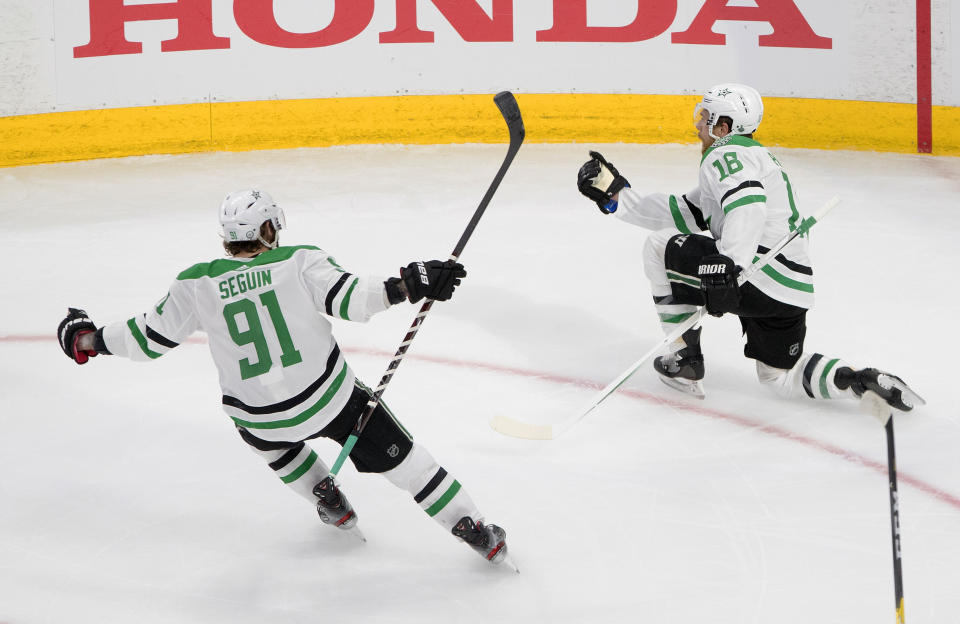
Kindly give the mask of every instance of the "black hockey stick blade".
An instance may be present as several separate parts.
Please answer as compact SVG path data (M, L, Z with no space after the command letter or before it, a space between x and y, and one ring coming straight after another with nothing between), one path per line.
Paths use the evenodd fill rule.
M511 148L515 145L518 149L525 137L525 129L519 107L513 94L507 90L499 93L494 97L494 101L508 125Z
M450 259L458 260L466 244L500 184L521 146L525 137L525 129L519 107L513 94L507 90L499 93L494 97L494 101L508 126L510 141L508 151L501 166L490 185L452 253Z

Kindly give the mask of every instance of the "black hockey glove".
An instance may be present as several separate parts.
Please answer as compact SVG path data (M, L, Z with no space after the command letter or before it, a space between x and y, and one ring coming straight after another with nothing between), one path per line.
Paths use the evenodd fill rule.
M701 288L705 297L705 303L708 313L714 316L721 316L725 313L735 311L739 308L741 296L739 286L736 278L742 269L734 264L732 259L721 254L702 256L698 268L698 275L701 281Z
M395 303L396 294L391 295L391 283L402 290L406 290L406 298L412 303L417 303L425 297L432 300L445 301L450 299L456 287L466 275L463 265L450 260L445 261L435 260L414 262L400 270L400 278L391 278L387 283L387 293L391 303ZM398 283L402 280L402 286Z
M97 356L97 351L93 350L80 351L77 347L77 342L81 336L98 331L96 326L82 309L68 308L68 313L59 326L57 332L59 344L66 355L78 364L85 364L89 358Z
M579 191L585 196L596 203L601 212L608 215L616 210L617 203L611 199L624 188L630 186L628 181L620 175L616 168L599 153L594 151L590 151L591 160L585 163L579 170L577 183Z

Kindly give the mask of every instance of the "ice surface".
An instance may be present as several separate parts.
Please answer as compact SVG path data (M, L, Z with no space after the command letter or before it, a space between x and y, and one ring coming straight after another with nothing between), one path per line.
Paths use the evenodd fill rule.
M505 145L377 146L108 160L0 170L0 216L9 265L0 275L0 395L0 623L502 622L863 623L893 621L894 606L884 428L850 402L782 401L757 384L734 318L707 319L703 342L707 361L706 400L686 400L643 369L576 428L554 442L502 438L486 424L498 412L540 423L563 419L661 338L639 259L646 232L601 214L575 191L575 175L588 145L525 145L461 257L470 274L452 302L436 305L386 393L386 400L414 435L463 483L490 520L504 526L521 574L492 568L440 529L386 479L344 468L341 477L369 541L364 544L328 528L247 449L220 408L215 370L202 343L189 343L149 366L102 356L79 368L61 355L52 334L68 305L83 307L100 323L126 319L160 299L179 270L221 255L214 211L226 192L253 185L268 189L287 211L283 243L317 243L351 272L389 275L411 260L447 257L503 159ZM818 302L808 321L807 349L892 371L916 388L929 405L896 419L906 610L910 624L960 622L960 419L955 384L960 160L904 155L778 149L807 213L837 194L843 201L812 234ZM638 188L682 193L695 185L698 154L695 146L596 145ZM335 330L362 379L378 381L416 311L401 305L362 325L338 321ZM323 440L315 447L331 462L338 448Z

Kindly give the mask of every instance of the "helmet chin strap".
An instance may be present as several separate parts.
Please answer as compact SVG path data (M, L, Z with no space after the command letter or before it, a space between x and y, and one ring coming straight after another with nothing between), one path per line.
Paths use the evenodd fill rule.
M712 112L702 103L698 104L697 110L705 110L707 113L707 123L706 128L709 136L716 141L722 138L714 135L714 129L716 125L716 121L719 120L720 115ZM716 117L711 123L710 119Z
M278 246L279 236L279 224L275 223L272 219L264 222L265 223L270 223L272 228L274 231L274 239L272 243L265 240L258 229L257 237L258 241L270 249L274 249ZM263 224L261 224L261 231Z
M265 246L271 249L275 249L278 245L278 235L276 235L274 240L272 243L265 240L262 236L258 234L257 238L259 242L260 242Z
M716 136L714 133L714 129L716 126L717 121L719 121L720 115L716 113L716 118L714 122L709 124L707 128L708 130L708 135L716 141L721 139L723 137ZM710 117L714 117L714 113L710 113Z

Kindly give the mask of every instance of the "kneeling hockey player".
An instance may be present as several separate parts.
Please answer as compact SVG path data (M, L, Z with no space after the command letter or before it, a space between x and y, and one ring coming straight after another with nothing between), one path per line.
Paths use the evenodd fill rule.
M342 269L327 252L312 246L278 247L278 234L285 224L283 212L265 191L245 190L229 194L221 204L219 217L227 258L197 264L179 274L166 296L144 314L97 329L83 310L71 308L58 329L59 343L68 357L83 365L91 356L112 354L142 361L158 358L183 342L196 329L207 332L210 351L219 372L223 407L244 440L289 487L315 505L322 522L351 531L358 516L323 462L305 442L315 437L331 438L343 446L373 393L357 380L331 332L330 317L362 322L400 301L448 300L466 273L459 263L435 260L411 263L390 279L356 276ZM481 513L458 481L415 441L385 405L380 403L349 456L359 472L381 473L396 486L409 492L427 514L489 561L499 564L506 556L505 532L498 526L484 523Z
M738 84L721 84L709 89L695 109L694 122L702 147L698 187L684 195L646 194L632 188L615 167L595 151L578 172L578 189L606 214L614 214L625 221L654 231L647 238L643 254L645 270L663 330L668 333L703 306L715 317L729 312L739 317L746 339L745 356L755 360L758 379L784 397L805 395L813 399L856 398L868 390L876 393L895 409L907 411L923 401L896 376L871 368L856 369L837 358L802 351L806 332L805 315L813 303L813 276L806 237L797 237L748 282L738 287L736 276L789 232L797 229L801 221L790 179L778 160L752 138L763 117L761 96L751 87ZM658 375L669 386L703 398L704 359L700 346L700 327L686 331L667 353L652 362Z

